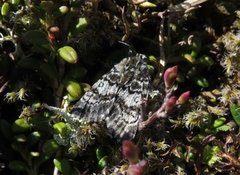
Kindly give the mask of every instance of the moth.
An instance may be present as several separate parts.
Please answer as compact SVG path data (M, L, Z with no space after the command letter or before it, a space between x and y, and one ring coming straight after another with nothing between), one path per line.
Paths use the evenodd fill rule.
M94 122L101 121L105 122L107 128L110 134L114 137L119 140L133 139L137 132L139 125L142 120L144 113L142 109L144 99L147 99L149 95L151 87L150 83L151 79L147 65L147 57L142 54L138 54L135 56L125 58L119 63L114 66L114 67L92 86L91 90L85 93L81 99L75 104L70 114L67 114L67 117L71 117L80 120L88 122ZM44 105L48 110L53 110L50 106Z

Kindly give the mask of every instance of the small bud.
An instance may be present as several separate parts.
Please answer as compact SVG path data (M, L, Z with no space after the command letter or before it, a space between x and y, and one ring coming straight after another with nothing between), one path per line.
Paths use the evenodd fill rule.
M48 37L51 41L55 41L55 35L53 33L49 33L48 36Z
M129 140L125 140L123 143L123 151L122 151L124 156L126 157L131 164L137 163L138 161L138 153L139 149L138 149L137 145L135 145L130 141Z
M127 175L143 175L144 173L144 169L147 165L147 162L144 160L143 160L137 164L134 164L130 165L127 171Z
M190 91L185 91L187 92L182 93L178 99L176 103L177 105L181 104L180 105L185 103L189 98L190 94Z
M48 31L52 33L56 33L59 32L60 28L59 30L59 27L55 26L52 26L48 28Z
M164 76L164 80L165 86L167 89L172 88L173 85L177 77L177 75L178 67L176 66L169 68L165 71Z
M166 109L166 111L170 111L172 108L176 106L177 97L175 96L171 96L173 97L170 97L166 103L165 111Z

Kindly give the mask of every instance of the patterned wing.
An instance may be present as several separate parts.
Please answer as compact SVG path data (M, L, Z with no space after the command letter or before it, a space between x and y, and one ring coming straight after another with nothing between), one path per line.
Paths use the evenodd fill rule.
M146 60L146 56L139 54L135 56L123 59L120 63L116 65L106 74L98 81L93 85L91 90L85 93L83 97L78 101L71 112L71 113L79 116L87 121L105 121L107 127L111 134L116 138L121 140L134 138L137 131L140 118L141 114L141 101L148 96L149 90L149 85L150 79L147 67Z

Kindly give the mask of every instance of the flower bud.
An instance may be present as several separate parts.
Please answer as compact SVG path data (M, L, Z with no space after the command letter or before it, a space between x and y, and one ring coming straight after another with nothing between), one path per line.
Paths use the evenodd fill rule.
M179 104L183 104L188 100L190 95L190 91L185 91L187 92L182 93L178 99L176 103Z
M143 160L137 164L134 164L130 165L127 171L127 175L143 175L144 173L144 169L147 165L147 162L144 160Z
M169 68L167 69L164 74L164 80L165 86L167 89L172 88L173 85L177 77L178 66L177 68L177 66L173 66L175 67Z
M136 144L135 146L131 141L127 140L126 139L123 143L123 154L128 160L131 164L137 163L138 161L138 152L139 150Z
M165 111L166 109L166 111L170 111L172 108L176 106L177 97L175 96L171 96L173 97L170 97L166 103Z
M52 33L56 33L60 31L58 30L60 30L58 26L52 26L48 28L48 31Z

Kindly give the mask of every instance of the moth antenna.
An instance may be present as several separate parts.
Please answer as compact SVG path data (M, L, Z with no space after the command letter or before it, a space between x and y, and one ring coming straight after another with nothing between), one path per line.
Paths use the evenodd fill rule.
M79 121L78 116L74 114L71 114L65 111L67 110L59 108L51 106L50 106L45 103L43 103L42 106L50 111L51 111L57 114L60 114L68 123L73 124L75 120L75 119Z
M134 56L137 54L137 53L133 46L131 44L121 41L117 41L120 43L128 47L129 51L128 49L128 56L131 56L129 57Z

